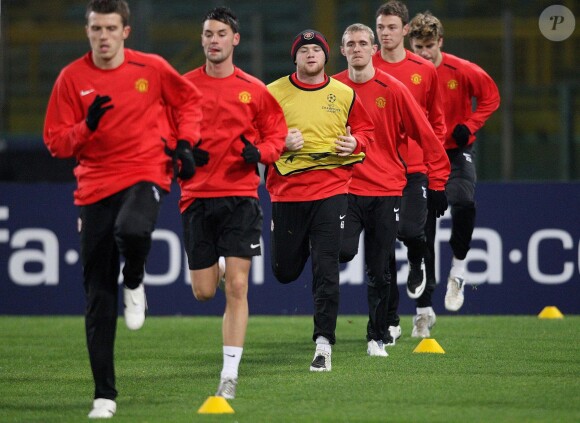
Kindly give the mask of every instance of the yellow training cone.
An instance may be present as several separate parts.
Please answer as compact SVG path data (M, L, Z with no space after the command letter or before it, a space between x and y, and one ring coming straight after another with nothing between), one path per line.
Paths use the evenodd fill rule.
M539 313L538 317L542 319L562 319L565 317L564 316L557 307L553 306L547 306Z
M416 353L436 353L445 354L445 352L436 340L431 338L425 338L416 347L413 352Z
M232 414L236 412L233 409L229 404L225 398L217 396L209 396L199 409L198 412L200 414Z

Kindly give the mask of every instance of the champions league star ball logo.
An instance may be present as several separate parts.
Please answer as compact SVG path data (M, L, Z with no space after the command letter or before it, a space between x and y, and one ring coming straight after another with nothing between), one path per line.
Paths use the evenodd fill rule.
M335 94L331 93L329 93L326 98L327 102L327 105L322 107L323 110L330 113L337 113L341 111L341 107L334 104L336 102L337 98Z

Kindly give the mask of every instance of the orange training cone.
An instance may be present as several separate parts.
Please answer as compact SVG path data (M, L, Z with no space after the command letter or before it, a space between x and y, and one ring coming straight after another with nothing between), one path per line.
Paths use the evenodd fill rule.
M416 347L413 352L416 353L434 353L445 354L445 352L436 340L431 338L425 338Z
M200 414L232 414L236 412L233 409L229 404L225 398L217 396L209 396L199 409L198 412Z

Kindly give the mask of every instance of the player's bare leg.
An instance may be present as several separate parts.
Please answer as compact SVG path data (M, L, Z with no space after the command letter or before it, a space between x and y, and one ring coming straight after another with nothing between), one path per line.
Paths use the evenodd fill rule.
M242 356L249 314L249 310L247 297L248 293L248 281L251 262L250 258L226 257L225 262L226 266L225 281L226 308L224 313L222 329L223 339L223 365L220 382L216 395L229 399L235 398L239 364Z

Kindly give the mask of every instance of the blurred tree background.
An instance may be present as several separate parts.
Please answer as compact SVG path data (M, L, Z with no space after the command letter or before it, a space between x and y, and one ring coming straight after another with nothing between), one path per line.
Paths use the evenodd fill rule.
M580 102L580 77L576 49L579 39L577 26L570 38L560 42L548 41L539 30L538 19L543 10L554 3L549 1L503 0L415 0L406 2L411 16L428 9L441 20L445 28L444 50L477 63L495 79L502 95L502 105L478 134L477 151L479 181L576 181L580 179L580 130L576 113ZM84 28L86 0L4 0L0 2L1 13L0 46L0 181L32 182L41 181L72 181L73 160L58 160L50 158L41 139L45 109L55 78L65 65L87 52L89 47ZM158 0L130 0L132 33L126 47L162 55L181 73L203 64L204 58L200 45L201 19L214 6L225 5L232 8L240 20L242 41L235 54L235 64L268 83L295 70L290 55L290 45L295 35L305 28L314 28L326 34L331 46L331 55L326 73L333 74L347 67L339 49L343 28L354 22L364 23L375 29L375 11L382 2L361 0L294 0L290 2L251 0L228 1ZM559 1L576 15L578 10L577 0Z

